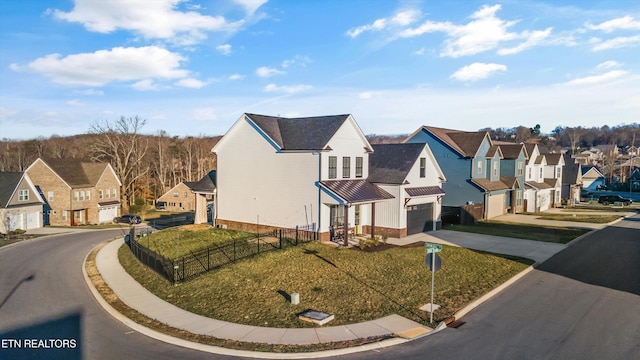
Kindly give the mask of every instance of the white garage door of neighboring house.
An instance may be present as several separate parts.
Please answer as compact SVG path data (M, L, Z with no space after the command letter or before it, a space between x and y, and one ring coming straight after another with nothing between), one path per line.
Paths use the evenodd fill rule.
M27 214L27 221L26 228L29 229L33 229L40 228L41 226L41 220L40 222L41 217L41 213L39 212L32 212Z
M504 214L505 204L505 194L499 194L497 195L493 195L489 196L488 201L488 208L487 219L502 215Z
M105 207L99 209L99 222L101 223L108 222L112 222L113 220L117 215L117 207Z
M17 229L21 229L24 230L23 227L23 215L21 214L14 214L8 216L8 223L7 230L9 231L13 231Z

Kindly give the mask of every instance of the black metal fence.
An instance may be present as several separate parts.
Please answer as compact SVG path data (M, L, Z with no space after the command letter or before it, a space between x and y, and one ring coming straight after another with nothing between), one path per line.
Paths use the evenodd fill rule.
M180 282L184 282L207 272L249 257L265 252L282 249L304 243L318 240L318 234L310 227L298 227L291 229L277 229L272 232L263 234L257 234L247 238L238 239L223 245L209 247L176 259L169 259L158 253L144 246L137 240L141 237L129 235L128 244L134 256L144 264L174 284Z

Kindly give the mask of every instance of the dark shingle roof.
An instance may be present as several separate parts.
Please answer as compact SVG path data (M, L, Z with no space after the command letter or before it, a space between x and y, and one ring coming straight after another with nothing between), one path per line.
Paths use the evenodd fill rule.
M555 187L552 185L550 185L544 182L543 183L531 181L526 181L528 182L525 182L526 187L529 187L537 189L549 189Z
M244 114L259 127L283 150L322 150L331 138L349 116L348 114L340 115L311 117L291 118L287 118L253 114Z
M42 159L45 163L63 179L66 183L72 187L82 187L95 186L102 175L108 164L106 163L95 163L85 162L75 159Z
M562 158L562 154L558 153L547 153L549 154L545 154L546 160L548 165L559 165L560 163L560 159Z
M579 163L575 163L568 153L563 156L565 156L565 164L564 169L562 173L562 184L581 184L581 166Z
M486 132L468 132L450 129L427 126L423 126L419 131L424 130L434 135L462 156L467 157L474 157L487 134Z
M502 153L505 159L517 159L524 146L523 144L508 143L504 143L500 142L499 145L502 151ZM528 159L527 151L525 146L525 159ZM494 142L494 144L496 143L498 142Z
M372 145L373 149L373 153L369 155L369 175L368 180L375 183L398 184L402 184L424 148L426 144L420 143L405 143L401 144L378 144Z
M21 179L22 179L23 173L19 172L0 172L0 208L6 208L11 198L11 196L15 191Z
M348 203L362 203L390 199L395 197L381 188L365 180L329 180L320 182L321 185L335 194Z
M185 182L185 185L190 188L193 192L200 193L212 193L216 188L216 170L211 171L198 181L194 182Z
M405 192L410 196L412 197L417 196L440 195L444 195L445 193L440 187L436 186L428 186L424 187L419 187L405 188Z

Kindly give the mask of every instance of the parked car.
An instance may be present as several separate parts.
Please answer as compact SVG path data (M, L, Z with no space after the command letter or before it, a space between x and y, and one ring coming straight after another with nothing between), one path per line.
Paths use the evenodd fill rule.
M602 195L601 197L600 195L598 202L604 205L607 205L617 203L622 203L626 206L629 206L633 201L629 198L625 198L619 195Z
M137 224L141 223L141 219L140 216L133 214L127 214L119 217L114 218L113 222L116 223Z

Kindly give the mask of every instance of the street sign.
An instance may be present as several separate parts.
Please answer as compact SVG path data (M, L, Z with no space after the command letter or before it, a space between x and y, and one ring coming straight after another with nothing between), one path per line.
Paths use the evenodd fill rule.
M442 251L442 246L440 245L429 243L425 243L425 247L427 252L427 254L434 253L436 253Z
M442 265L442 261L438 254L434 253L433 253L426 255L425 260L426 267L430 270L434 272L436 272L440 270Z

